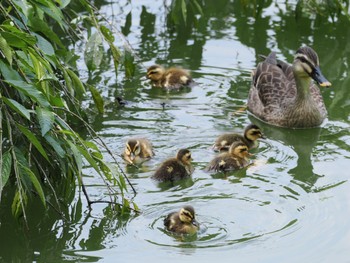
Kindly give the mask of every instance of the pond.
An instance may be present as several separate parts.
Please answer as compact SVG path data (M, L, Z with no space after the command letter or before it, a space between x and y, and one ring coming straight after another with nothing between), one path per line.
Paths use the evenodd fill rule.
M117 25L122 25L122 30L140 60L135 77L127 80L122 72L116 78L111 64L107 64L97 75L90 77L100 90L106 101L106 113L92 116L93 126L114 154L121 154L127 138L136 136L147 137L152 141L156 156L139 167L127 166L120 158L120 163L138 193L134 200L142 212L129 218L116 216L106 204L95 204L90 212L80 191L71 197L74 202L67 208L72 214L68 222L61 219L54 211L41 218L35 215L42 204L33 204L30 210L33 218L28 232L23 232L19 226L5 221L1 222L1 260L21 262L145 262L212 262L216 260L246 262L348 262L350 254L350 195L347 169L350 163L350 117L350 79L348 75L350 60L350 22L343 16L332 18L305 12L301 17L295 15L296 1L268 1L262 6L248 5L239 0L205 1L204 19L199 21L198 29L189 28L178 34L170 34L166 24L166 1L147 0L96 2L102 12ZM333 86L321 90L328 112L328 118L320 128L297 130L278 128L262 123L247 114L244 109L251 83L251 72L260 60L258 55L276 51L278 59L292 62L295 51L304 44L309 45L318 53L322 72ZM252 122L258 124L266 136L253 151L253 166L227 174L212 174L205 171L207 164L215 155L211 148L216 137L225 132L242 132L245 126ZM172 92L153 88L145 78L146 68L156 63L166 66L179 66L189 69L197 83L195 87ZM171 185L155 183L150 177L162 161L175 155L179 148L187 148L191 150L195 168L192 178ZM179 238L164 231L163 221L166 214L186 204L191 204L195 209L201 229L195 237ZM87 166L84 179L92 199L105 199L108 194L99 177L90 173ZM122 97L127 103L124 107L118 105L116 97ZM86 106L93 108L91 100Z

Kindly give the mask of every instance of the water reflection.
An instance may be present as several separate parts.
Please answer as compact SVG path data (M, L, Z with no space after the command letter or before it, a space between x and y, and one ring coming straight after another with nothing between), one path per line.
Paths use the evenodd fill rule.
M310 192L310 190L315 184L320 175L315 174L313 170L312 160L311 159L313 151L319 139L320 133L322 128L302 129L290 129L273 126L265 123L257 119L250 115L250 119L257 125L261 127L266 137L267 137L278 142L282 142L286 146L292 149L297 155L297 165L288 171L291 176L298 181L305 184L301 184L305 191Z

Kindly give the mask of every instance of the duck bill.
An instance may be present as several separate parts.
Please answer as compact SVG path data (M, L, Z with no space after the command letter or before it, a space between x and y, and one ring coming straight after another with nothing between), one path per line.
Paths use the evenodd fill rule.
M314 71L312 72L311 77L322 87L327 87L331 86L331 84L323 75L319 67L316 67Z
M199 224L197 220L196 222L196 219L193 219L191 223L193 224L191 225L197 226L195 227L199 228Z

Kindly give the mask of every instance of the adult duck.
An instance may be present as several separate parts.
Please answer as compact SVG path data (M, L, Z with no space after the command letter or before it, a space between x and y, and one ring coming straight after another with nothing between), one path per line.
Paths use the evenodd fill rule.
M313 78L321 87L327 87L332 84L323 76L319 67L319 61L318 56L314 50L306 45L297 50L292 66L276 59L276 53L272 52L267 56L263 62L259 63L256 69L253 73L253 82L249 93L248 102L248 110L255 116L263 121L277 126L293 128L306 128L320 126L328 114L324 104L323 98L317 85L312 82Z

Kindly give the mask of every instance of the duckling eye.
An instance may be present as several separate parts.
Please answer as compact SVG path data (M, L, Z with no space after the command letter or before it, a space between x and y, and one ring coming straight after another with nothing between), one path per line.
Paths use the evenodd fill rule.
M191 159L191 155L189 155L188 154L187 159Z
M240 151L240 152L244 152L248 150L246 148L242 148Z

